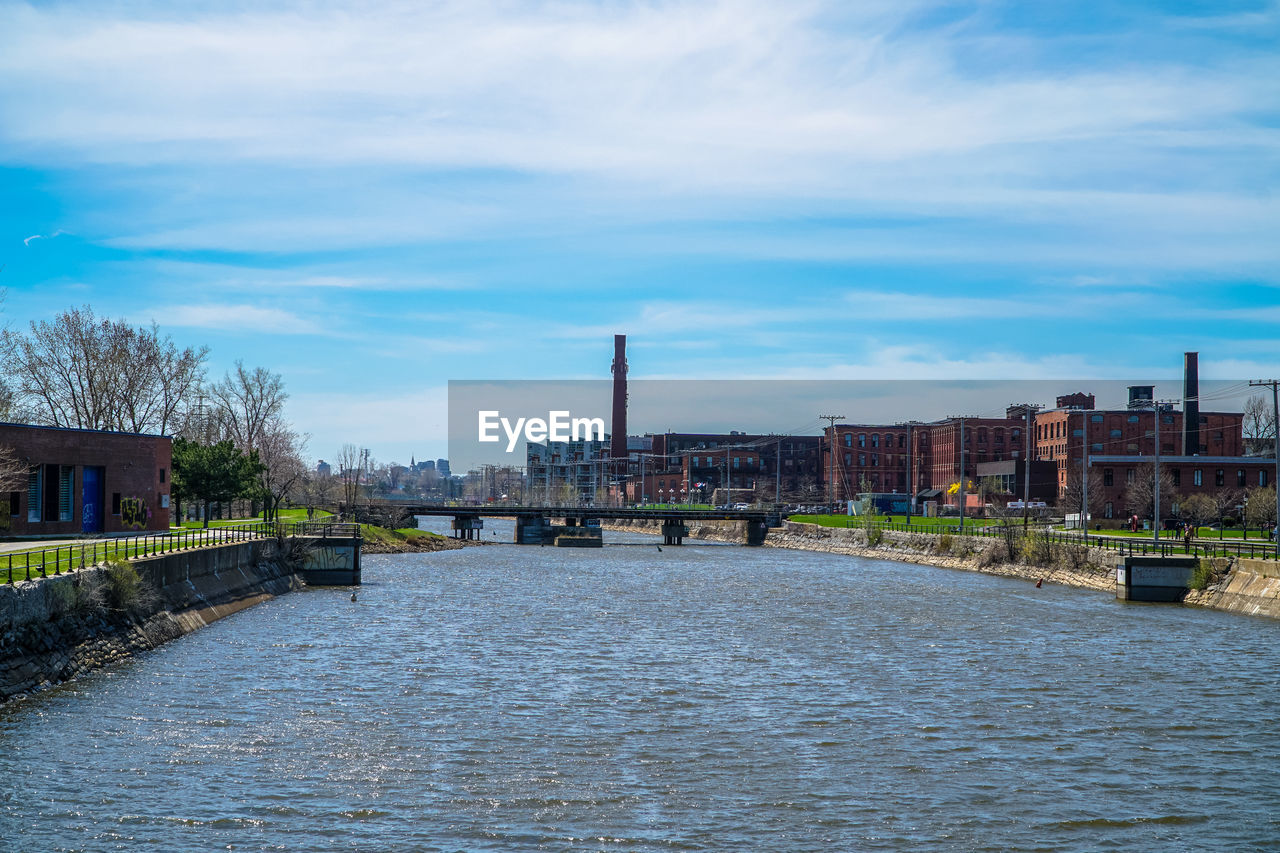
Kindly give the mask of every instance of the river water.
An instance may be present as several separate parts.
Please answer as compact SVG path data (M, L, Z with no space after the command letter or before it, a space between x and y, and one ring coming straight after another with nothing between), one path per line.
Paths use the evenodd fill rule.
M702 544L658 549L650 537L607 532L603 551L501 546L425 555L367 556L357 603L346 589L314 589L277 598L131 661L0 709L0 850L732 851L1280 849L1278 626L1268 621L1195 609L1118 603L1106 594L918 566L810 553Z

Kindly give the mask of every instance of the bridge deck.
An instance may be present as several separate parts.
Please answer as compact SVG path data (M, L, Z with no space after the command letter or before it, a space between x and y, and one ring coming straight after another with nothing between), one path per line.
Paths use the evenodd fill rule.
M407 505L402 508L411 514L429 516L476 517L532 516L609 519L734 520L762 521L775 514L764 510L688 510L591 506L527 506L493 505L457 506L441 505Z

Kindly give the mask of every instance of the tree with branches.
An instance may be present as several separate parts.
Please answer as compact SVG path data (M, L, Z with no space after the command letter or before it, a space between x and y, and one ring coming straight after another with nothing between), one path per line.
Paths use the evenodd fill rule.
M27 332L0 331L0 348L9 364L9 382L7 407L17 416L32 423L48 426L168 434L176 428L203 377L208 348L180 348L167 336L162 336L157 326L134 327L121 320L98 318L89 306L64 311L51 321L31 322Z
M1143 518L1153 519L1153 523L1158 526L1161 519L1168 517L1173 504L1178 501L1177 489L1167 468L1161 470L1159 479L1160 489L1160 511L1158 515L1153 512L1156 479L1154 463L1139 465L1135 470L1133 480L1127 486L1123 494L1123 501L1127 513Z
M1248 399L1243 408L1243 418L1242 429L1247 455L1272 455L1275 439L1275 413L1271 402L1261 395L1255 395Z

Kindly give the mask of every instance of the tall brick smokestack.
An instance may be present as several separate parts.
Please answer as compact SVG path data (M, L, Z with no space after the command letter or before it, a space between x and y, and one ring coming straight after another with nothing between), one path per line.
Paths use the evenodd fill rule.
M1198 391L1198 352L1185 352L1184 357L1183 417L1182 434L1183 455L1190 456L1200 453L1200 421Z
M626 459L627 455L627 384L626 335L614 335L615 353L612 365L613 383L613 395L610 456L616 460Z

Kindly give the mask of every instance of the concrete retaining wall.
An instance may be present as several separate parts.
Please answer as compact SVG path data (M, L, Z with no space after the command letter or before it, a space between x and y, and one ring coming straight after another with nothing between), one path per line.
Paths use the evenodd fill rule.
M67 575L0 587L0 702L124 658L137 651L147 650L272 597L302 586L276 540L256 540L135 560L132 564L142 582L139 598L126 611L110 607L106 569L94 568Z

